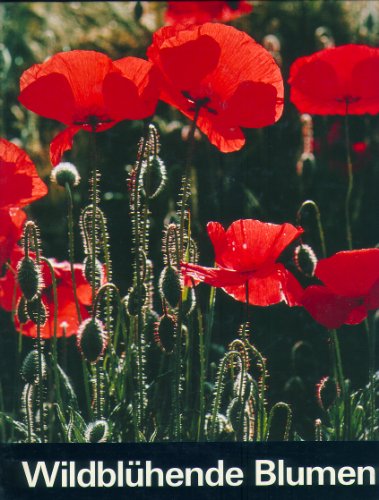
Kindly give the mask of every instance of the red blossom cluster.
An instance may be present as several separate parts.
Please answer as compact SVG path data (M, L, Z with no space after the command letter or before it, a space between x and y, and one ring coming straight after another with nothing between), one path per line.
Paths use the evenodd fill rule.
M228 2L170 2L166 20L177 22L178 18L187 25L165 26L156 32L147 53L149 61L133 57L127 57L114 61L99 52L79 50L56 54L44 63L35 65L22 74L19 100L27 108L44 117L59 121L67 126L51 143L51 163L56 165L67 150L71 149L74 135L81 129L101 133L125 119L146 119L154 114L158 99L170 104L195 122L197 126L221 152L237 151L246 143L242 128L259 128L275 123L283 113L284 92L280 69L269 52L246 34L232 27L214 23L188 24L188 19L196 23L218 19L228 20L252 9L246 2L240 1L235 9ZM290 306L303 305L317 321L329 328L362 322L369 310L379 307L379 275L372 270L379 269L379 249L372 249L341 252L318 263L315 275L322 283L303 289L289 270L278 260L282 254L304 231L289 224L276 225L249 219L236 221L226 231L218 222L210 222L207 229L215 251L215 268L206 268L192 263L182 262L182 271L185 277L222 288L236 300L262 306L284 302ZM291 100L301 113L320 114L358 114L379 112L379 49L355 45L327 49L295 61L290 71ZM10 259L9 269L0 280L0 305L7 310L12 310L12 291L16 286L16 298L20 295L14 277L14 270L22 251L15 245L20 237L25 216L22 207L46 194L46 187L39 178L31 161L26 154L5 140L0 140L0 168L2 192L0 210L0 265ZM66 322L66 335L76 334L78 327L68 263L52 262L58 283L59 323ZM45 288L42 298L51 314L42 331L43 337L51 337L53 329L53 307L51 279L44 266ZM75 270L82 318L87 316L86 308L90 303L90 287L81 274L81 266L76 265ZM35 327L30 323L22 326L23 333L35 337Z

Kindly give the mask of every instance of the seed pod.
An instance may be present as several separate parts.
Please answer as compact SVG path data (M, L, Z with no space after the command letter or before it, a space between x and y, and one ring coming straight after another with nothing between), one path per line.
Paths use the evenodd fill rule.
M39 267L36 262L28 257L24 257L18 264L17 269L17 278L22 292L26 299L30 301L37 297L40 293L43 285L41 272Z
M166 300L169 305L173 308L177 307L181 296L181 283L178 271L174 267L169 265L164 268L161 274L159 281L159 288L162 299Z
M56 165L51 172L50 180L55 183L65 188L66 183L71 187L77 186L80 181L80 176L76 167L72 164L68 162L63 162Z
M47 320L48 312L44 304L40 298L37 298L31 301L28 301L26 306L27 314L30 320L37 325L44 326Z
M166 168L162 160L157 156L150 156L148 160L144 162L142 169L142 178L143 186L146 196L151 199L155 198L162 190L166 182L167 177Z
M83 273L85 278L88 282L92 284L93 277L92 266L92 258L90 255L84 258L83 264L84 268L83 269ZM103 271L103 267L100 261L96 257L95 262L95 288L98 289L101 285L104 275Z
M333 378L329 377L324 377L319 383L316 387L316 393L318 402L321 408L326 411L330 409L338 398L340 394L340 389L338 384Z
M303 244L296 247L294 253L294 261L296 266L298 270L308 277L313 277L314 273L317 263L317 258L312 248L308 245Z
M89 318L82 322L79 328L77 336L77 345L84 358L91 363L96 363L103 353L107 344L107 335L104 326L101 321L96 318Z
M155 339L158 345L163 352L167 354L171 354L173 352L175 344L176 330L177 325L175 317L170 315L163 315L156 324L154 334Z
M141 284L139 288L140 292L140 299L138 296L138 288L139 287L135 286L131 289L127 298L127 312L130 316L134 316L138 315L139 309L143 307L145 303L147 296L147 290L145 284Z
M18 302L17 307L17 316L20 323L22 324L26 323L29 319L29 317L27 311L27 305L26 300L24 296L21 296Z
M39 381L39 372L38 363L39 357L38 350L34 349L28 353L23 362L21 368L21 374L26 383L33 384L37 384ZM46 363L44 355L42 354L41 358L42 364L41 362L42 379L46 378L47 371L46 368Z
M88 425L85 431L85 438L87 442L92 443L99 443L106 442L109 435L109 430L108 423L104 420L98 420L94 422L89 424Z

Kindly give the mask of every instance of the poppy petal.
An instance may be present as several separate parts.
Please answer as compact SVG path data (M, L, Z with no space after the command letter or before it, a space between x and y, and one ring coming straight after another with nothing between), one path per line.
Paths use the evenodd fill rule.
M70 126L62 131L56 135L50 145L50 160L53 166L55 166L61 162L62 157L65 152L72 149L74 135L80 131L81 127L77 126Z
M158 70L149 62L135 57L127 57L113 62L114 66L120 70L120 74L116 73L110 73L105 77L103 87L105 105L108 109L111 116L117 120L130 119L142 119L154 114L159 95L160 83L160 78Z
M226 22L248 13L252 11L252 6L244 0L234 2L232 7L228 1L203 0L201 1L169 1L167 10L165 14L165 24L185 23L188 24L202 24L209 21L219 20Z
M36 168L27 154L21 149L14 144L4 139L0 139L0 190L1 194L0 205L0 209L9 209L13 207L23 207L40 198L46 195L48 191L47 187L38 175Z
M248 282L248 286L249 304L259 306L267 306L283 302L292 307L300 304L300 299L302 295L303 291L296 279L282 264L275 264L272 268L255 272ZM246 302L246 284L238 286L225 286L224 291L240 302Z
M221 248L220 244L216 256L216 262L223 265L225 267L239 271L250 271L259 269L264 265L270 265L274 263L286 247L302 234L303 230L295 227L287 223L280 225L262 222L252 219L242 219L232 223L225 233L225 242Z
M21 237L23 225L26 219L26 213L21 209L13 208L8 210L0 210L0 272L3 265L10 257L13 249Z
M320 260L316 267L315 275L333 292L338 295L349 297L357 297L367 295L373 286L379 278L379 249L378 248L367 249L339 252L328 258Z
M302 300L302 305L311 315L317 322L329 329L338 328L344 324L357 324L367 317L367 311L357 299L339 296L335 294L327 288L322 286L309 286L304 292Z
M223 287L231 285L235 286L246 283L249 279L252 273L240 273L235 271L222 268L209 268L189 263L181 263L181 270L184 276L192 278L196 281L203 282L215 287Z

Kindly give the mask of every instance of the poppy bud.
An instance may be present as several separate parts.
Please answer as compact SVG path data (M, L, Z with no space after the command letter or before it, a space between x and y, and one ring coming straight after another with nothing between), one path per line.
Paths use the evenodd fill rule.
M181 295L181 283L178 271L174 267L169 265L164 268L161 274L159 281L159 288L162 299L166 300L171 307L174 308L178 305Z
M317 263L317 258L312 248L308 245L303 244L297 246L294 251L294 262L298 270L308 277L313 277L314 273Z
M66 183L71 187L77 186L80 181L80 176L77 169L73 164L66 162L62 162L52 169L51 173L50 180L60 186L65 187Z
M94 422L89 424L88 425L85 432L85 438L87 442L92 443L99 443L106 442L109 435L109 430L108 423L104 420L98 420Z
M27 314L30 320L37 325L42 326L45 324L48 316L47 310L44 304L40 298L35 299L27 302L26 307Z
M226 415L228 420L232 426L234 431L237 431L241 429L241 425L243 421L244 415L244 405L246 404L237 397L232 400L227 409Z
M127 311L130 316L134 316L138 315L139 309L143 307L145 303L147 296L147 289L145 284L141 284L138 288L137 285L131 288L127 298ZM138 291L139 289L139 297L138 295Z
M77 336L77 345L84 358L91 363L96 363L104 351L107 344L107 337L104 326L101 321L96 318L89 318L82 322L79 328Z
M87 281L92 284L93 279L92 264L92 256L86 256L83 262L83 267L84 265L83 272L84 276ZM100 261L96 257L95 262L95 275L94 279L95 283L95 287L96 289L100 287L103 280L104 275L103 271L103 267Z
M150 342L154 340L154 336L155 326L157 322L158 320L159 322L159 314L155 311L149 308L146 312L145 328L144 330L145 338L147 342Z
M22 292L25 297L28 301L32 300L40 294L43 284L40 268L36 263L36 262L28 257L24 257L18 264L17 269L17 278Z
M18 302L17 307L17 316L20 323L22 324L26 323L29 319L26 307L26 300L24 296L21 296Z
M167 177L166 172L166 168L162 160L157 156L150 156L148 160L144 162L143 167L142 174L142 178L143 186L146 196L151 199L156 197L160 193L164 186L166 182Z
M329 377L324 377L319 383L316 387L316 393L318 402L322 409L326 411L330 409L333 405L340 394L340 389L338 384L333 378Z
M291 416L292 416L290 408L286 403L279 402L274 405L270 413L269 422L269 428L268 441L278 441L289 440L285 436L287 435L289 430L289 426L291 422Z
M33 384L37 384L39 381L39 354L37 348L28 353L23 362L21 368L21 375L26 383ZM42 362L41 364L42 380L46 377L47 372L46 367L46 363L44 355L42 353L41 358Z
M177 325L175 317L170 315L163 315L156 324L154 334L155 339L158 345L163 352L167 354L171 354L174 349L176 333L176 329Z

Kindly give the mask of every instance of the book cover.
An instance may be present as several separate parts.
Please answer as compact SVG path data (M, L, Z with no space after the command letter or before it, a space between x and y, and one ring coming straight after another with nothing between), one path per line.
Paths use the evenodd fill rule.
M2 339L0 362L0 499L89 498L274 498L378 498L377 336L379 297L378 199L379 163L379 1L216 1L151 2L3 2L0 7L2 29L0 44L0 315Z

